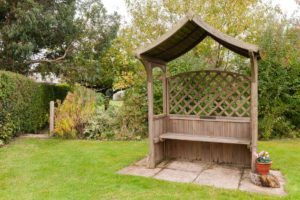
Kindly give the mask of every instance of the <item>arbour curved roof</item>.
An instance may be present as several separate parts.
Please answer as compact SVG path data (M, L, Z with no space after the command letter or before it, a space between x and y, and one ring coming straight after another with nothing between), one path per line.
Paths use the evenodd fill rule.
M258 46L242 41L230 36L223 33L201 20L200 16L189 14L177 23L173 28L163 35L157 40L151 44L137 51L137 57L144 59L148 58L151 59L155 59L159 61L168 62L175 59L179 57L193 48L208 36L212 37L216 41L225 47L236 53L249 58L249 53L252 52L259 57L259 50Z

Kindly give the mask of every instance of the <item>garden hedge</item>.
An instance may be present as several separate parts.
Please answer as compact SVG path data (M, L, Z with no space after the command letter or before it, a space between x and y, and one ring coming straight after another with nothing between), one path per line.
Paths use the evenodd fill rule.
M63 100L69 90L69 87L65 85L53 85L35 82L25 76L10 72L4 71L0 71L0 140L5 142L9 139L17 134L27 132L34 133L45 126L48 121L49 105L49 101L58 99Z

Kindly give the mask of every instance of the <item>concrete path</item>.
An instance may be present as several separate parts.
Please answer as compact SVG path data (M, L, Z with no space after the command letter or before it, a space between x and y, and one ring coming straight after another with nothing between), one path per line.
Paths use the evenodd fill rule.
M49 131L46 127L45 129L43 129L38 132L34 134L32 133L28 133L20 135L21 138L33 138L46 139L50 138Z
M33 138L46 139L50 138L49 134L22 134L24 135L20 135L20 138Z
M118 173L122 174L139 176L150 177L163 180L176 182L191 183L203 185L213 186L219 188L232 189L236 190L238 189L243 191L259 193L282 196L286 195L286 192L284 190L284 186L285 182L282 174L278 171L271 171L271 173L277 176L280 182L281 186L280 188L269 188L257 186L252 183L250 179L250 169L241 168L223 165L218 165L200 162L174 161L165 161L157 166L157 168L151 169L146 168L147 158L144 158L134 164L119 171Z

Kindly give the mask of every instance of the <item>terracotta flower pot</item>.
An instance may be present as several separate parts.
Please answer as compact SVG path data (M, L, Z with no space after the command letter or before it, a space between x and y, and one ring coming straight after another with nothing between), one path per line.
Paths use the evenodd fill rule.
M256 162L256 170L258 174L265 175L269 174L270 168L272 164L272 162L268 163L264 163Z

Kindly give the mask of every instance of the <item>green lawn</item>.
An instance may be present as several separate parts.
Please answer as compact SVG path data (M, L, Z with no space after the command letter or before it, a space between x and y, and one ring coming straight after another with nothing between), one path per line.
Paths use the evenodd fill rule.
M147 152L147 144L145 141L139 142L127 141L129 142L109 142L51 139L47 140L37 139L18 139L10 144L0 149L0 199L7 200L11 199L16 200L38 199L36 200L51 199L57 200L62 199L76 199L80 200L89 199L212 199L276 199L273 197L253 194L237 191L225 190L191 184L182 184L163 181L148 178L120 175L116 174L116 171L145 156ZM275 169L280 169L285 175L287 179L287 188L289 195L286 199L300 199L300 140L294 140L292 141L282 141L260 142L260 149L268 149L273 157Z

